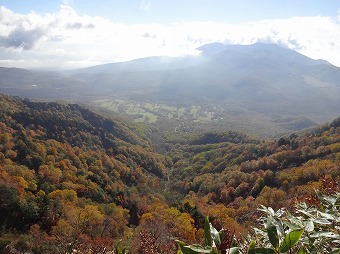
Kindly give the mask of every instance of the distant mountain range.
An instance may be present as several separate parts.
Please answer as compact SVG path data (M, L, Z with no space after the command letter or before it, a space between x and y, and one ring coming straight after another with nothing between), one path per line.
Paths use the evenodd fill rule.
M226 45L219 43L211 43L198 48L201 52L200 56L177 57L153 57L138 59L127 62L107 64L67 71L63 73L30 71L21 69L0 68L0 92L32 98L43 99L63 99L89 103L118 98L133 102L144 102L189 107L193 105L199 105L204 108L220 108L222 113L231 108L236 109L243 114L264 116L272 124L278 124L289 130L288 126L291 121L304 119L301 126L306 127L312 126L316 122L330 121L340 115L340 69L323 60L314 60L296 52L273 44L233 45Z

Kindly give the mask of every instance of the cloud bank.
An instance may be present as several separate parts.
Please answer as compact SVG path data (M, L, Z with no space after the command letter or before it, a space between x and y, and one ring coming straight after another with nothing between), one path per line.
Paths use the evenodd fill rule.
M63 69L76 68L112 62L131 60L136 58L159 55L178 56L198 53L195 49L207 43L220 42L227 44L252 44L258 42L276 43L280 45L297 51L315 59L324 59L340 67L340 19L328 17L296 17L287 19L265 20L250 23L232 24L217 22L182 22L170 24L132 24L115 23L104 18L78 14L70 5L61 5L59 12L39 14L34 12L24 15L13 12L5 7L0 6L0 66L11 67L36 68L56 68ZM142 9L147 10L150 6L151 1L143 1Z

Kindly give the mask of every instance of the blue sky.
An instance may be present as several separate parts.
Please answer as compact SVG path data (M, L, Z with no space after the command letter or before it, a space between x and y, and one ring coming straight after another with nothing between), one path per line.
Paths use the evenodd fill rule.
M199 53L194 49L204 44L217 41L230 44L251 44L259 41L278 44L297 51L313 58L325 59L340 67L340 0L334 0L209 0L157 0L126 0L122 1L106 0L48 0L0 0L0 66L70 68L125 60L154 55L165 55L176 56Z
M336 17L340 8L340 0L241 0L237 1L233 0L162 0L155 1L149 0L126 0L122 1L112 0L101 0L97 1L89 0L66 0L62 1L58 0L0 0L0 4L16 12L23 14L28 13L32 11L40 13L49 12L55 12L59 10L61 4L70 5L79 13L94 16L100 16L109 19L114 22L121 22L132 23L141 22L162 23L177 22L182 20L191 21L221 21L234 23L254 21L266 19L279 19L300 16L327 16Z

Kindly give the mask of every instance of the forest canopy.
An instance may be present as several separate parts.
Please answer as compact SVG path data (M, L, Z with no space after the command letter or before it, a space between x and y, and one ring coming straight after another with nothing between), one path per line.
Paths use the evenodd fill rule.
M85 253L109 253L119 241L133 253L142 253L146 243L151 241L158 253L177 253L178 247L175 238L190 244L204 241L204 228L206 215L217 230L228 229L237 237L247 234L259 217L258 208L262 205L277 210L281 208L292 209L297 202L309 201L315 198L315 190L328 194L339 191L340 171L340 117L328 124L300 133L293 133L275 140L259 140L234 131L212 132L166 140L156 145L150 130L122 119L109 117L79 105L53 102L37 102L10 96L0 95L0 250L11 248L21 252L40 253L70 253L74 250ZM153 148L164 146L161 153Z

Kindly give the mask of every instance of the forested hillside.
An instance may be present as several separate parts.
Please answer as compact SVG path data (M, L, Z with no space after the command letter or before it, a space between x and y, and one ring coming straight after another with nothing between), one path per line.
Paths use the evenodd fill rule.
M28 248L44 249L38 244L44 244L47 238L49 247L59 249L68 248L68 243L78 244L80 235L89 237L101 246L106 246L128 234L130 227L137 226L145 206L158 199L152 195L160 191L160 183L169 167L165 157L153 152L146 139L139 136L120 122L104 118L85 108L78 105L66 105L55 103L43 103L13 98L1 95L0 131L1 135L0 159L1 163L0 176L0 215L2 232L9 232L27 237L36 237L35 233L39 232L38 242ZM1 239L3 245L17 236L7 235ZM21 243L28 243L32 240L24 238Z
M200 242L204 236L203 229L204 219L207 214L216 228L226 228L237 235L248 233L249 227L254 225L259 215L256 210L260 204L278 209L283 206L290 210L295 201L313 197L314 188L324 192L336 190L340 179L340 118L336 119L331 123L303 133L293 133L277 140L267 141L258 140L234 131L214 132L181 137L165 137L164 154L157 153L153 148L164 143L154 144L146 137L153 133L121 119L109 118L77 104L69 104L38 102L0 95L0 250L11 248L21 252L38 253L72 253L74 249L82 253L110 253L119 239L133 253L145 253L145 246L151 241L158 253L176 253L178 247L173 239L180 239L189 243Z
M216 133L208 133L198 138L194 138L185 144L174 146L170 154L174 164L171 171L172 191L184 196L187 211L190 212L198 208L202 203L223 205L232 209L239 223L250 221L253 213L260 204L278 209L283 206L289 206L292 199L299 199L303 197L312 195L315 189L322 188L322 183L340 182L340 166L339 162L340 142L340 121L339 117L330 124L299 135L294 133L287 137L283 137L276 141L264 141L252 140L243 135L234 132Z

